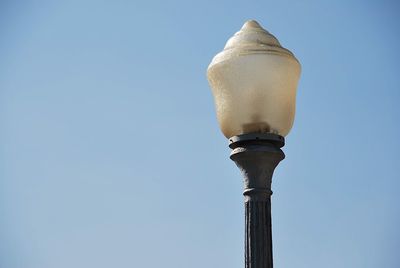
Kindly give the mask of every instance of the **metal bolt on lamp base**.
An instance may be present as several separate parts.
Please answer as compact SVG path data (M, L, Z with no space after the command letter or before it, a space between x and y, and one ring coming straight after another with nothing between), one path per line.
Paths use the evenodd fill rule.
M271 187L273 173L275 168L285 156L283 152L280 148L284 146L284 138L278 135L269 133L252 133L231 137L229 146L232 150L230 157L236 164L239 168L244 178L244 192L243 192L245 204L245 268L273 268L272 242L271 209L271 202L270 198L272 194Z

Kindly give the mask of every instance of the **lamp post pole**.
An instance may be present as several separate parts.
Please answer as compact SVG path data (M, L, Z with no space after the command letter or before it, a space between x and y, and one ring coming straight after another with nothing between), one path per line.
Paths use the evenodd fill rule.
M234 161L240 170L244 178L244 186L245 220L245 268L273 268L273 262L271 212L271 197L272 193L271 186L274 169L285 156L280 148L284 145L284 138L278 135L272 134L245 134L230 138L230 147L232 150L230 158Z
M290 51L282 47L277 39L255 21L251 20L246 22L236 34L228 40L223 50L214 57L207 70L207 75L214 97L218 121L223 134L230 140L231 153L230 158L236 163L244 178L245 228L245 268L273 268L271 214L271 186L274 169L285 156L281 148L285 145L284 137L289 133L294 120L296 91L301 69L300 63Z

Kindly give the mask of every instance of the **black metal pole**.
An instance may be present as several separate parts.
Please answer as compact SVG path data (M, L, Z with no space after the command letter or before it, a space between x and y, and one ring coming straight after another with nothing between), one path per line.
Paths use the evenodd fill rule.
M244 178L244 193L243 191L245 206L245 268L273 268L272 241L271 208L271 202L270 198L272 194L271 187L273 173L275 168L285 156L283 152L280 148L284 146L284 137L275 134L265 133L263 134L253 133L231 137L229 146L232 150L230 157L240 169Z

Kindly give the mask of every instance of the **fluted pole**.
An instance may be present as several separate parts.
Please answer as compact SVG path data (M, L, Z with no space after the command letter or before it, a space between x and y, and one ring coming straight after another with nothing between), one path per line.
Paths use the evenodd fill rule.
M284 146L284 138L278 135L272 134L246 134L233 137L230 140L230 147L233 149L230 157L234 161L241 171L244 178L245 225L245 268L273 268L272 240L271 211L271 198L272 193L271 189L272 177L275 168L279 163L285 157L283 152L280 148Z

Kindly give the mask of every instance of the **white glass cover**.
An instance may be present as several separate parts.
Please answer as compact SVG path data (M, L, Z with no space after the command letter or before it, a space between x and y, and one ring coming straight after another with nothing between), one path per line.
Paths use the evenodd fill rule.
M296 91L301 69L300 64L290 51L282 47L277 39L264 29L255 21L247 21L239 32L229 39L223 51L215 56L209 66L207 72L208 79L214 96L218 121L223 134L228 138L237 135L248 133L273 133L286 136L290 130L294 120Z

